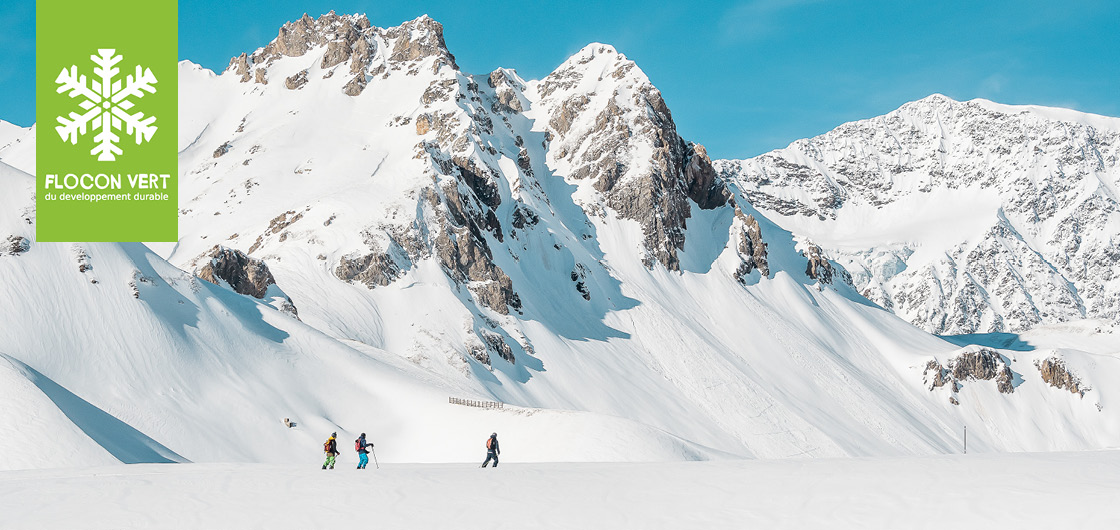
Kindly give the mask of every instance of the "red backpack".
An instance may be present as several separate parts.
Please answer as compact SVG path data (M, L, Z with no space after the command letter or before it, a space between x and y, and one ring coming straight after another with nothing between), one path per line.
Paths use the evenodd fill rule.
M355 442L355 450L358 452L362 452L362 448L361 446L360 439L356 439Z

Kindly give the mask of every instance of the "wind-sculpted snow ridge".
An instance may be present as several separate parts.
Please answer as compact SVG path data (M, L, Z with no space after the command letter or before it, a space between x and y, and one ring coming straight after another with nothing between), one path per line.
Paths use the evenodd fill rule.
M1120 120L1059 109L1000 105L980 99L961 103L936 94L883 116L845 124L830 132L748 160L715 161L721 178L734 182L752 204L795 233L813 239L850 272L857 287L868 298L928 331L941 334L1023 331L1037 325L1088 318L1120 319L1120 207Z

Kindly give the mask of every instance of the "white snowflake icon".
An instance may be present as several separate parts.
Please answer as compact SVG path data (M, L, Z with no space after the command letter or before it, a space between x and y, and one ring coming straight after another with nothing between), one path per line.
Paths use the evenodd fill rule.
M70 98L82 98L79 106L85 113L70 112L68 117L56 117L59 124L55 128L63 140L76 145L80 137L87 135L87 126L98 132L94 137L96 144L89 154L97 155L99 161L116 161L116 155L124 154L118 144L121 139L114 131L119 131L124 126L125 134L133 137L137 145L151 140L157 130L155 116L145 117L143 112L128 113L136 105L129 98L142 98L146 93L155 93L157 80L151 70L137 65L134 74L126 76L124 82L115 79L120 70L115 67L123 58L115 49L98 49L98 55L91 55L90 59L97 66L92 70L99 80L87 83L87 75L79 75L76 64L63 69L55 81L58 85L57 93L69 93Z

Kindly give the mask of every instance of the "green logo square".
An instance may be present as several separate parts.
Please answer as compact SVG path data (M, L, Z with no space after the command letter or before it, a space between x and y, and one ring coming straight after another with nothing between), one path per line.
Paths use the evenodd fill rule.
M125 0L105 3L40 0L37 4L36 113L37 240L44 241L177 241L178 190L177 124L177 2Z

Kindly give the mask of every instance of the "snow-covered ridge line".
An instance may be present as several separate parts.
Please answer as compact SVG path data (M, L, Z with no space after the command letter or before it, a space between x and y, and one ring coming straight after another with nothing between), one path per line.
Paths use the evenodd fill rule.
M1120 259L1120 192L1120 119L1046 107L1001 105L984 100L960 102L935 94L880 117L844 124L828 133L752 159L715 161L721 177L735 182L747 198L785 228L816 241L851 272L858 288L870 299L929 331L948 334L1024 330L1036 325L1086 318L1117 318L1120 305L1120 278L1114 272Z

